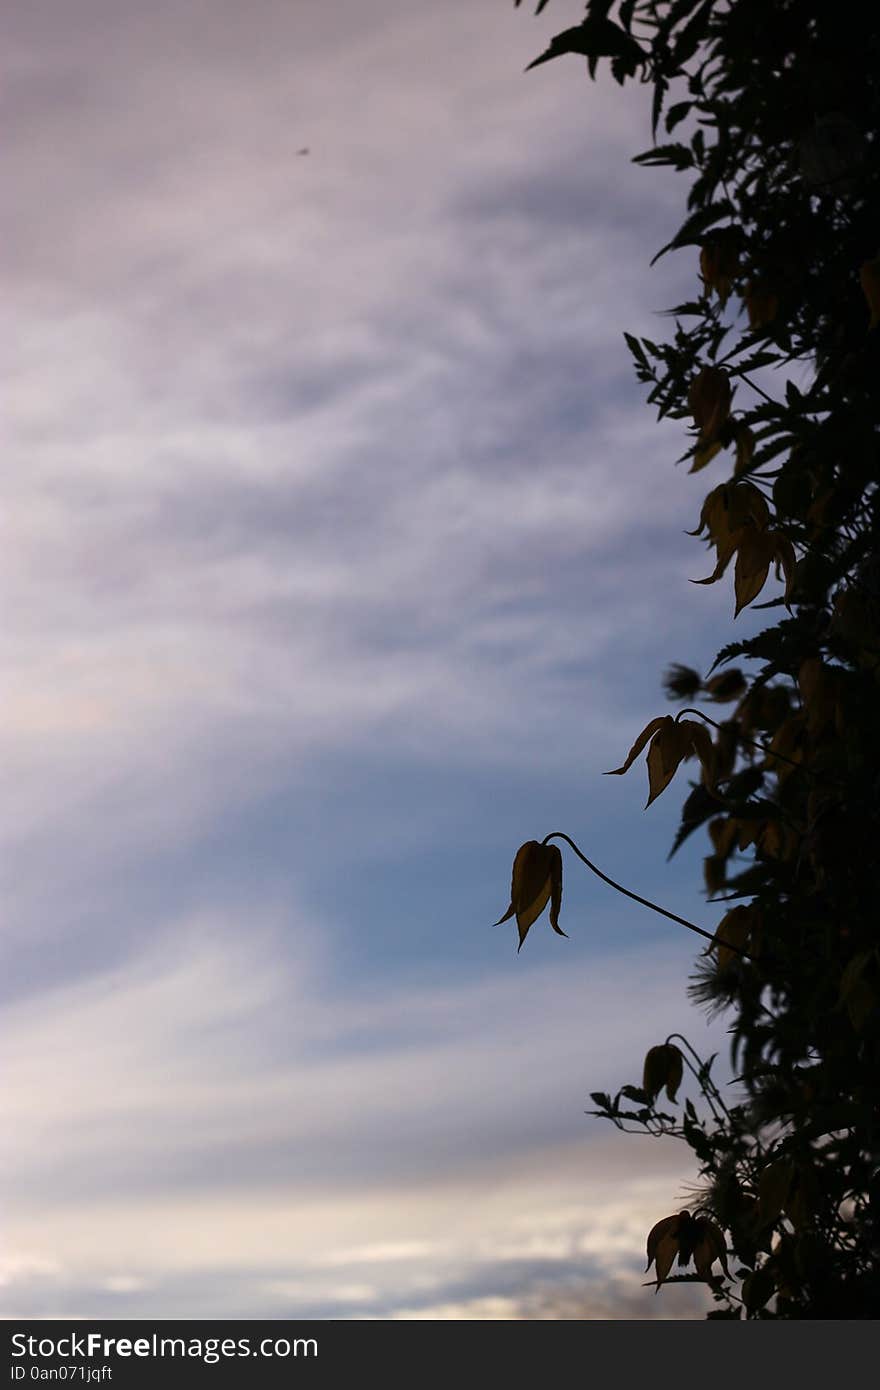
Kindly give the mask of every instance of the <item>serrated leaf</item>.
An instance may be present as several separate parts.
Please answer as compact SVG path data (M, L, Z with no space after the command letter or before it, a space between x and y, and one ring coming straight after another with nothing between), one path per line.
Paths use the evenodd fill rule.
M671 859L691 833L717 812L718 803L715 797L711 796L702 784L697 784L686 799L683 806L681 822L667 859Z
M729 200L725 199L710 204L697 210L682 224L673 238L656 253L650 263L652 265L671 249L679 249L687 245L698 245L702 234L724 218L732 216L735 209ZM689 161L692 163L692 154Z
M640 342L634 335L624 332L623 336L632 355L638 364L649 370L649 364L643 348Z
M607 18L588 16L581 24L565 30L553 37L548 48L527 66L526 72L546 62L569 53L585 56L592 66L591 75L595 72L595 64L600 57L616 57L627 64L631 73L646 60L646 55L635 39Z

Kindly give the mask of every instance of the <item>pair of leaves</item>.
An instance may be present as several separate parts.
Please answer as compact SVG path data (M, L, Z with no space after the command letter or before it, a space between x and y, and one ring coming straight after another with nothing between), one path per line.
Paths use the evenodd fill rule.
M758 1195L757 1224L761 1227L772 1226L784 1213L798 1230L807 1225L815 1208L819 1195L817 1179L812 1169L803 1165L799 1166L787 1159L779 1159L764 1167L758 1182Z
M550 903L549 922L556 933L566 937L558 922L562 893L562 857L558 846L529 840L516 853L513 865L510 904L505 914L494 925L498 925L515 916L519 934L519 951L531 926Z
M840 733L844 727L843 713L845 672L839 667L831 667L818 657L809 657L800 664L797 679L806 717L806 729L813 738L822 733L828 725L834 723Z
M647 1239L647 1271L655 1263L657 1290L668 1277L676 1256L680 1267L685 1267L692 1257L699 1277L710 1283L712 1276L712 1266L716 1260L720 1262L725 1274L729 1277L726 1255L726 1242L721 1229L707 1217L692 1217L688 1211L682 1211L677 1214L663 1219L652 1228Z
M716 963L719 971L724 971L735 962L741 960L745 950L752 956L756 954L762 922L761 909L753 905L739 905L729 910L722 919L715 931L715 943L706 948L708 952L716 951ZM729 825L739 828L735 821L729 821Z
M725 446L725 427L730 419L732 399L732 389L729 375L724 369L716 366L706 366L690 383L687 399L698 433L694 464L691 471L697 471L703 467Z
M676 721L671 715L656 717L643 729L630 750L623 765L604 775L623 775L650 741L647 762L649 781L649 795L645 810L669 784L682 761L691 756L696 756L701 763L704 785L711 788L715 780L715 756L711 737L706 727L691 720Z
M734 617L759 596L767 580L771 565L775 565L778 578L785 577L785 602L789 600L794 582L796 558L792 543L782 532L773 530L760 530L752 524L747 524L732 532L719 548L717 564L712 574L704 579L690 581L699 584L713 584L722 577L735 554L734 584L736 604Z
M689 403L699 430L696 444L681 457L693 456L690 473L701 471L723 449L734 443L736 452L734 475L738 477L750 471L755 453L755 437L751 429L742 421L737 421L730 413L732 393L727 374L720 368L707 368L690 384ZM717 372L718 376L706 382L706 372Z
M644 1060L642 1089L652 1106L661 1090L665 1088L669 1101L674 1103L677 1091L683 1076L683 1055L676 1045L667 1042L650 1048Z
M740 259L743 242L743 230L736 225L719 229L704 239L700 252L700 275L707 294L716 293L721 307L725 306L740 270Z
M698 527L686 534L699 537L705 530L707 541L715 547L718 556L731 538L744 526L752 525L761 531L767 529L770 521L770 511L764 495L754 484L747 482L723 483L711 490L704 500Z

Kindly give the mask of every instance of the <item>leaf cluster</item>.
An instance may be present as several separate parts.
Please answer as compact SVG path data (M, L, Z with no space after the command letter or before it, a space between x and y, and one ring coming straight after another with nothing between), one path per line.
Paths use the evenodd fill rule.
M693 535L713 553L705 585L733 582L734 616L752 606L775 610L775 621L754 636L726 642L706 671L673 665L666 676L667 695L689 708L653 720L636 740L621 773L647 748L651 804L690 756L702 770L686 798L672 853L698 829L709 834L704 869L707 896L724 906L717 941L696 967L691 994L729 1019L736 1097L726 1100L701 1063L692 1076L702 1113L688 1097L678 1118L655 1108L656 1092L645 1084L592 1095L597 1111L619 1127L683 1140L698 1159L702 1183L689 1219L664 1217L652 1233L658 1282L668 1282L676 1254L701 1249L696 1276L708 1280L722 1317L876 1317L880 1311L880 474L880 30L871 8L816 0L732 0L723 6L704 0L590 0L583 23L558 35L531 67L573 54L586 59L590 77L607 61L617 82L636 80L651 89L652 144L635 162L688 175L685 217L654 259L674 252L692 259L694 294L668 311L672 328L665 342L624 334L636 371L659 415L691 423L684 454L692 473L714 470ZM718 1230L734 1267L715 1269Z

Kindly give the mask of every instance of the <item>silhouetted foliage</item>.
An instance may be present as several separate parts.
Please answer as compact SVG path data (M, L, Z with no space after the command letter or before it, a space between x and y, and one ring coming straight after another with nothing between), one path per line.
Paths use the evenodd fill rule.
M642 1086L592 1095L596 1111L622 1129L679 1138L693 1150L702 1178L690 1210L661 1218L647 1237L647 1255L659 1285L681 1279L706 1280L719 1306L709 1317L862 1318L880 1315L880 434L880 24L871 6L803 0L622 0L590 0L584 24L560 33L535 63L573 54L586 57L590 77L605 60L619 84L635 77L652 88L652 145L635 162L688 173L691 181L683 225L655 259L677 248L693 258L694 297L672 308L673 333L664 344L625 335L637 373L659 415L694 422L684 459L695 473L713 463L727 472L703 500L696 531L713 554L703 584L723 582L732 566L735 615L763 597L778 619L758 635L725 645L704 680L689 666L671 665L664 682L669 699L711 705L655 718L636 740L621 773L646 749L651 803L691 757L700 763L672 851L703 825L709 834L704 883L725 910L692 980L691 995L710 1010L728 1011L735 1082L723 1092L685 1038L660 1040L645 1059ZM514 872L513 906L522 938L552 895L557 928L562 868L531 841L535 883ZM694 1272L672 1276L674 1260Z

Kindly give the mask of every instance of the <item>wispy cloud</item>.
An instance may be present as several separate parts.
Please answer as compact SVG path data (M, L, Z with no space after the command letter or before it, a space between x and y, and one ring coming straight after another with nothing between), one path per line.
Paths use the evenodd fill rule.
M295 1307L347 1301L333 1290L376 1286L372 1303L385 1308L420 1280L478 1284L486 1271L524 1288L534 1275L600 1282L607 1264L633 1269L650 1214L676 1198L683 1174L679 1153L646 1182L634 1152L624 1156L582 1117L589 1075L618 1071L621 1048L632 1057L631 1075L657 1029L645 1006L655 990L671 986L671 971L657 959L650 984L619 960L599 961L576 973L546 969L508 982L387 997L328 999L320 984L321 965L303 952L298 968L279 972L271 925L213 922L179 924L177 949L42 997L40 1015L22 1004L7 1017L4 1051L14 1083L7 1088L4 1188L15 1192L17 1213L9 1224L8 1297L38 1276L56 1302L60 1289L90 1289L96 1311L107 1305L99 1295L161 1294L175 1280L196 1281L218 1267L232 1270L253 1315L286 1299ZM582 1060L571 1058L573 1021L578 1020Z
M9 402L0 549L4 715L0 735L0 895L11 953L4 1052L12 1067L7 1183L19 1197L10 1309L221 1309L346 1308L378 1316L579 1306L578 1279L609 1307L617 1257L649 1215L645 1193L577 1206L577 1164L611 1153L583 1128L583 1095L652 1041L658 999L680 988L684 951L609 953L610 907L558 965L512 972L470 923L494 920L496 847L533 820L575 811L600 848L631 861L632 834L614 831L622 791L603 782L603 811L582 789L618 759L649 709L641 677L708 638L724 598L686 585L700 564L683 532L698 498L669 465L682 446L680 427L644 417L620 335L648 327L657 298L646 261L676 217L675 191L626 163L646 137L646 113L610 83L590 93L576 64L548 82L521 77L543 30L469 1L414 11L411 5L227 0L150 5L38 0L9 22L9 174L18 190L2 285L18 329L6 338ZM519 1236L513 1214L551 1190L543 1226ZM500 1184L497 1210L463 1221L459 1211Z

